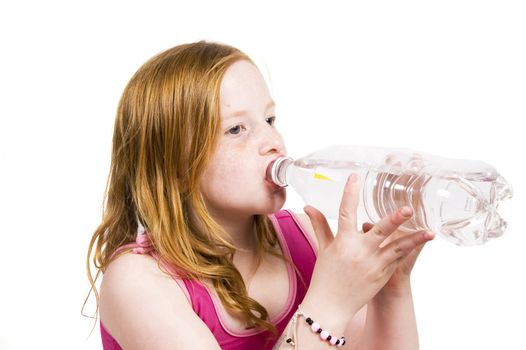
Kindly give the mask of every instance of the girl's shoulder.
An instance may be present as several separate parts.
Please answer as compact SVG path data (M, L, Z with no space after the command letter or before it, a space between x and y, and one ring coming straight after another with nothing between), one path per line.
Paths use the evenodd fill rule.
M129 297L140 297L140 293L144 290L140 286L149 284L153 282L161 285L163 280L167 279L159 268L156 260L148 255L130 253L124 253L114 258L109 264L104 273L100 289L101 303L101 309L104 305L105 297L111 297L116 292L123 290L129 290Z
M179 298L188 303L185 295L177 283L174 283L174 276L169 275L160 268L158 261L148 254L136 254L128 252L118 256L111 261L104 273L102 280L100 289L101 307L101 319L107 306L116 304L112 303L107 304L104 302L118 296L121 303L130 302L128 303L140 304L148 302L156 296L171 295L175 297L172 301L177 302Z
M156 260L149 255L135 254L130 252L118 256L110 262L104 273L100 288L100 313L101 321L105 324L106 328L111 329L115 319L120 315L133 312L131 310L139 308L146 304L150 304L151 300L158 300L161 298L172 303L178 303L178 300L185 301L184 295L181 291L177 290L176 285L171 278L161 271ZM173 293L173 298L168 298L164 297L169 293ZM179 298L180 293L184 298Z
M100 298L99 307L100 319L106 330L125 348L148 348L152 346L150 342L154 333L160 343L185 345L180 339L186 338L186 334L199 335L203 341L210 345L216 343L208 329L194 312L183 291L174 280L172 276L168 275L161 270L156 259L148 255L125 253L115 258L109 265L104 273L100 288ZM161 335L160 329L164 330Z

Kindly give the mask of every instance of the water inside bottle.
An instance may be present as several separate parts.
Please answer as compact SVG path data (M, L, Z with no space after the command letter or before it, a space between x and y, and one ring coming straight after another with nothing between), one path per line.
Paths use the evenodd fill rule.
M337 219L344 186L349 175L355 173L360 175L361 188L358 212L359 223L368 221L373 223L404 205L410 205L415 213L400 229L404 231L413 232L424 230L430 230L459 245L471 245L482 244L491 238L501 236L507 225L497 212L498 206L501 201L512 196L511 186L491 168L487 171L460 174L456 173L441 173L433 169L413 171L409 166L403 169L387 165L383 168L374 169L358 162L338 161L322 161L311 159L303 159L294 162L293 169L287 171L287 182L297 189L304 201L316 207L330 218Z

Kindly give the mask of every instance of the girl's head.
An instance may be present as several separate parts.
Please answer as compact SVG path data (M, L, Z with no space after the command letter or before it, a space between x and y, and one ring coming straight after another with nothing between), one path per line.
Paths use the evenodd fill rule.
M283 204L285 191L279 191L264 180L267 163L285 151L283 141L273 126L275 117L274 104L261 74L249 58L237 49L223 45L200 42L176 47L159 54L144 65L129 82L121 99L116 121L113 148L114 171L123 170L134 198L137 214L151 230L155 229L147 219L152 205L158 211L162 208L162 198L182 197L189 210L198 211L205 208L217 217L226 213L220 209L228 209L231 214L267 214L277 211ZM116 169L120 164L125 169Z
M274 128L274 106L265 83L256 67L244 53L230 46L204 42L199 42L175 47L156 55L138 70L127 85L119 103L114 130L111 166L107 189L103 220L93 236L88 253L88 267L93 248L93 260L99 271L104 272L117 248L135 240L138 222L144 226L163 261L177 267L182 277L211 280L224 304L230 311L241 314L250 325L273 329L267 321L266 310L248 296L240 274L231 263L234 247L228 233L217 223L219 217L254 216L254 230L260 256L278 243L267 215L279 209L284 203L285 193L265 181L265 170L270 161L285 152L281 137ZM89 271L90 282L94 283Z

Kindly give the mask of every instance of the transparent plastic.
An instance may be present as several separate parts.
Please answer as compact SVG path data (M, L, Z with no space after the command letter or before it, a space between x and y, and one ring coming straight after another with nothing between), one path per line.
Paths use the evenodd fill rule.
M360 204L358 210L358 220L360 225L364 222L375 222L402 206L407 205L413 208L414 214L400 229L409 232L424 230L430 230L458 245L469 246L482 244L493 238L501 236L508 225L499 215L497 210L501 201L513 196L512 186L499 174L495 168L481 161L444 158L403 148L394 149L374 147L345 146L328 147L296 160L286 157L278 158L270 164L267 170L267 178L281 187L291 185L306 203L315 207L331 219L337 219L344 186L349 175L356 173L360 176Z

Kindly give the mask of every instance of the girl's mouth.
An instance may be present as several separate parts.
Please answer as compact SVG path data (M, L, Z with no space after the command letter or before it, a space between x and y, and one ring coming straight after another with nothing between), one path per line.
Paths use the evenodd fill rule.
M267 179L265 179L265 183L268 187L274 191L276 191L284 189L283 187L279 186L271 181L270 181Z

